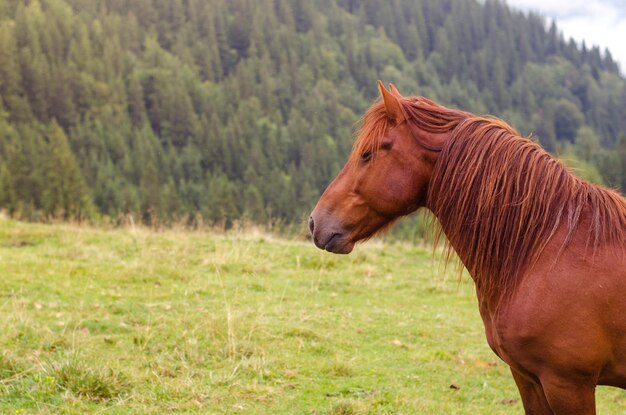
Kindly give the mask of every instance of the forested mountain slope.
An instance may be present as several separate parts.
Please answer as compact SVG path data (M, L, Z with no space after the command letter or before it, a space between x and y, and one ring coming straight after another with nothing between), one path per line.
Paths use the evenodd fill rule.
M301 220L344 161L352 143L352 132L359 117L377 95L376 80L396 83L405 94L418 94L477 113L492 113L508 120L524 134L533 132L548 150L574 159L601 175L597 179L626 190L626 83L609 53L563 39L556 28L540 16L513 11L501 1L451 0L29 0L0 0L0 207L26 218L119 216L129 212L147 222L188 219L217 222L246 218L259 222L278 219L288 222Z

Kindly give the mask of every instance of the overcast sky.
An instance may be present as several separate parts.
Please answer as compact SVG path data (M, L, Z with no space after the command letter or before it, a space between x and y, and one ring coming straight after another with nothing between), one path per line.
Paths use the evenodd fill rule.
M607 47L614 58L619 64L622 74L626 74L626 0L507 0L510 6L526 11L532 10L549 17L548 21L555 20L559 29L564 35L566 39L573 38L580 44L583 39L587 46L599 45L602 51Z

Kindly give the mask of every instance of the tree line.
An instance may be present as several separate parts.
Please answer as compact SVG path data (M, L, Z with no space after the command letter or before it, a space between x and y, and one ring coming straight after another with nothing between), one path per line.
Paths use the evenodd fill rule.
M564 39L556 25L533 13L521 13L496 0L205 0L0 0L0 208L26 219L119 218L130 213L146 223L180 221L227 224L243 218L259 223L301 221L347 157L358 118L377 96L376 81L394 82L406 95L423 95L445 104L482 114L491 113L509 121L524 134L533 133L548 150L569 160L590 179L626 190L626 82L609 52Z

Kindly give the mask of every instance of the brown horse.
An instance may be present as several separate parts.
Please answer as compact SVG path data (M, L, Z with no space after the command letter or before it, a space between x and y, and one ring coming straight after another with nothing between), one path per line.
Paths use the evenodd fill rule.
M435 214L448 242L474 280L488 343L495 353L509 365L520 392L526 414L595 414L595 385L610 385L626 389L626 200L616 192L580 180L531 140L521 137L503 121L446 108L422 97L402 97L392 84L390 92L379 82L382 97L366 113L351 155L346 165L322 195L308 222L317 247L336 253L350 253L356 242L369 238L398 218L424 206Z

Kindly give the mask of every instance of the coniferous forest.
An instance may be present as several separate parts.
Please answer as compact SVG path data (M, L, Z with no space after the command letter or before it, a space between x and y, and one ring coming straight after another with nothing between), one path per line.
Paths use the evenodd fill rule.
M626 82L609 52L563 38L557 26L538 15L511 10L503 1L439 0L0 0L0 209L25 219L77 218L118 220L129 214L146 223L181 221L227 224L243 218L259 223L301 221L314 205L318 196L343 164L352 144L355 124L377 95L377 79L395 83L405 95L423 95L447 105L503 118L525 135L531 133L552 153L569 160L587 178L626 190Z

